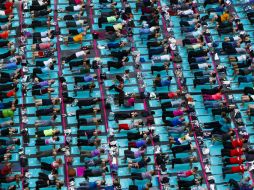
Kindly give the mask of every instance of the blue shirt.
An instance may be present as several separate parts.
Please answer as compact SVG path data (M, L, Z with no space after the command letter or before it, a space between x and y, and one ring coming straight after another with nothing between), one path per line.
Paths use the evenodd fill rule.
M176 118L175 118L171 120L172 125L175 126L183 124L182 123L182 121L180 119Z
M171 80L162 80L161 82L161 86L169 86L171 84Z
M108 48L116 48L120 47L120 43L112 43L114 42L110 43L107 44Z
M17 67L16 63L11 62L11 63L6 64L5 67L7 69L16 69Z
M90 82L94 80L93 76L91 75L86 75L88 76L84 76L84 81L86 82Z

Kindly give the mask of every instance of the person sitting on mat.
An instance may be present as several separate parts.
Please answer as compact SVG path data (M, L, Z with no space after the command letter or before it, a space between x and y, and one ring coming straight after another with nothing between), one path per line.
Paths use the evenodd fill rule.
M47 129L49 130L44 130L35 132L36 137L41 137L54 136L60 134L60 131L56 129Z
M61 139L57 136L54 136L49 138L43 139L36 139L35 144L37 146L49 145L56 144L56 142L60 140Z

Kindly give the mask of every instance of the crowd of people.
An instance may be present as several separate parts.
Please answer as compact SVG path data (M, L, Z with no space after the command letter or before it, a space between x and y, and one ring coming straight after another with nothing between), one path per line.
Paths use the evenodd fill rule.
M151 188L160 189L221 189L220 183L235 190L253 190L252 177L254 150L249 144L251 135L246 127L254 114L253 97L253 47L251 43L251 36L238 16L232 3L221 0L205 0L203 5L187 0L183 2L172 0L166 3L156 0L143 0L133 3L126 0L117 2L102 0L95 2L79 0L68 0L63 6L59 1L41 0L25 1L1 0L0 11L0 48L0 102L0 151L1 155L0 174L0 189L38 189L52 187L58 189L77 189L82 190L113 189L147 190ZM250 25L253 24L253 1L242 8ZM207 115L212 117L211 121L201 119L200 105ZM214 163L211 158L220 147L224 147L218 153L219 161ZM220 57L226 55L227 64L221 62ZM235 99L233 94L242 93L240 100ZM215 171L210 169L219 165L222 171ZM240 109L246 109L246 121ZM233 174L240 174L242 179L235 178ZM231 83L237 83L236 93ZM201 14L200 7L204 7L205 14ZM216 34L211 32L211 27L215 29ZM214 40L217 35L221 40ZM15 20L20 21L15 26Z

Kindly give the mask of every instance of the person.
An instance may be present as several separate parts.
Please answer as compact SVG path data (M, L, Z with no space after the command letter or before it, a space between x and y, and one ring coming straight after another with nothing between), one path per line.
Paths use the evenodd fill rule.
M138 128L143 126L143 121L141 120L139 120L135 122L130 124L126 123L124 123L118 124L118 132L120 132L122 130L130 130L134 128Z
M247 144L248 140L244 138L237 138L239 139L234 139L229 142L225 141L227 142L223 142L223 144L224 148L231 149L233 149L239 147L243 147L246 142Z
M244 165L242 165L238 166L226 167L222 168L223 178L224 180L226 175L226 174L241 173L243 174L247 169Z
M124 150L124 157L123 159L126 163L127 158L135 159L140 157L143 156L144 156L145 150L145 148L143 147L135 151L128 150Z
M90 53L90 51L88 50L81 50L83 51L79 51L75 53L70 55L71 56L66 57L64 61L62 61L62 64L68 63L74 59L78 58L83 56L83 57Z
M35 101L35 105L36 107L41 106L56 105L58 105L61 101L61 99L59 98L52 98L50 99L36 99Z
M151 171L139 173L133 173L135 172L131 173L131 179L134 180L142 180L147 179L151 181L153 175L155 175L155 171L153 170Z
M242 179L241 178L241 182L240 180L239 182L234 179L230 178L232 179L229 179L228 184L229 182L229 186L234 188L234 190L241 189L245 189L249 187L250 186L249 181L251 180L250 177L246 177Z
M97 138L93 139L88 139L90 140L84 139L78 139L77 142L77 146L96 146L96 147L100 146L101 142L101 139Z
M103 23L109 23L116 22L118 20L119 16L120 15L115 15L113 16L106 17L100 16L98 19L98 24L99 28L101 28Z
M145 147L150 144L151 144L151 140L152 139L148 138L145 140L141 140L133 141L128 143L128 147L129 149L134 148L138 148Z
M149 131L141 131L139 132L129 132L127 133L127 137L128 141L141 139L143 139L141 138L146 139L151 132Z
M139 169L147 166L147 165L151 160L151 158L150 157L147 157L143 158L139 161L138 162L130 161L128 163L128 168L138 168Z
M231 157L236 156L242 156L244 153L245 152L249 149L246 148L237 148L233 149L221 149L221 155L222 157L227 156Z
M152 187L152 183L148 182L150 183L147 183L143 185L129 185L129 190L148 190Z
M36 113L35 114L37 117L51 115L55 115L60 112L60 109L58 108L49 108L47 109L40 109L36 110Z
M83 82L91 82L95 80L96 78L97 80L97 75L95 74L89 74L84 76L78 77L74 77L74 81L76 86L78 84L76 83Z
M62 164L62 160L63 159L59 158L57 159L50 164L45 162L41 162L41 169L44 170L48 171L57 170Z
M109 171L108 168L109 167L102 167L104 168L94 169L86 169L84 172L83 176L87 181L88 179L88 177L95 177L102 176L103 179L105 179L105 173Z
M176 157L176 153L179 153L189 151L191 151L196 148L189 143L186 145L175 146L171 148L172 153L175 159Z
M48 129L46 130L38 131L34 134L36 134L36 137L44 137L57 135L61 132L59 130L55 129Z
M102 133L101 130L94 129L96 130L78 130L77 132L78 138L81 136L85 136L89 139L93 137L95 137L95 138Z
M35 142L36 147L37 146L41 146L45 145L54 144L61 139L57 136L54 136L49 138L43 139L36 139Z
M238 156L236 157L224 158L223 161L223 165L224 167L228 165L236 164L240 165L244 163L242 162L245 162L246 159L240 156Z
M14 112L16 111L16 107L14 106L9 109L2 109L0 112L0 118L6 118L10 117L12 120L14 116Z
M79 190L85 190L83 189L88 190L99 189L104 186L105 186L106 182L103 180L98 180L91 182L89 182L85 181L87 182L82 182L80 183L80 187L76 188Z
M174 170L174 168L175 164L179 164L190 163L191 168L192 167L192 163L197 161L197 157L193 156L189 156L191 157L183 158L173 158L171 161L171 165Z
M86 157L90 158L97 157L101 157L99 156L105 152L106 151L102 148L97 148L99 149L96 149L92 151L81 151L81 157Z
M195 167L190 170L179 172L177 174L178 177L188 177L194 175L196 175L198 170L198 167Z

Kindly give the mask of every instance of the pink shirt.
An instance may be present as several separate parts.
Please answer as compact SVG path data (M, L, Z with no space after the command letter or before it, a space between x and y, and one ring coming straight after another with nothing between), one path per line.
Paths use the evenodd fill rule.
M221 93L217 93L213 95L212 96L212 97L214 100L218 100L222 99L222 94Z
M174 110L173 113L174 116L180 116L184 114L185 113L181 110Z
M76 5L81 4L81 0L75 0L75 3L78 4Z
M129 98L128 101L128 105L130 106L134 106L135 100L135 98Z
M49 43L40 43L39 45L40 49L49 49L51 46L51 44Z

